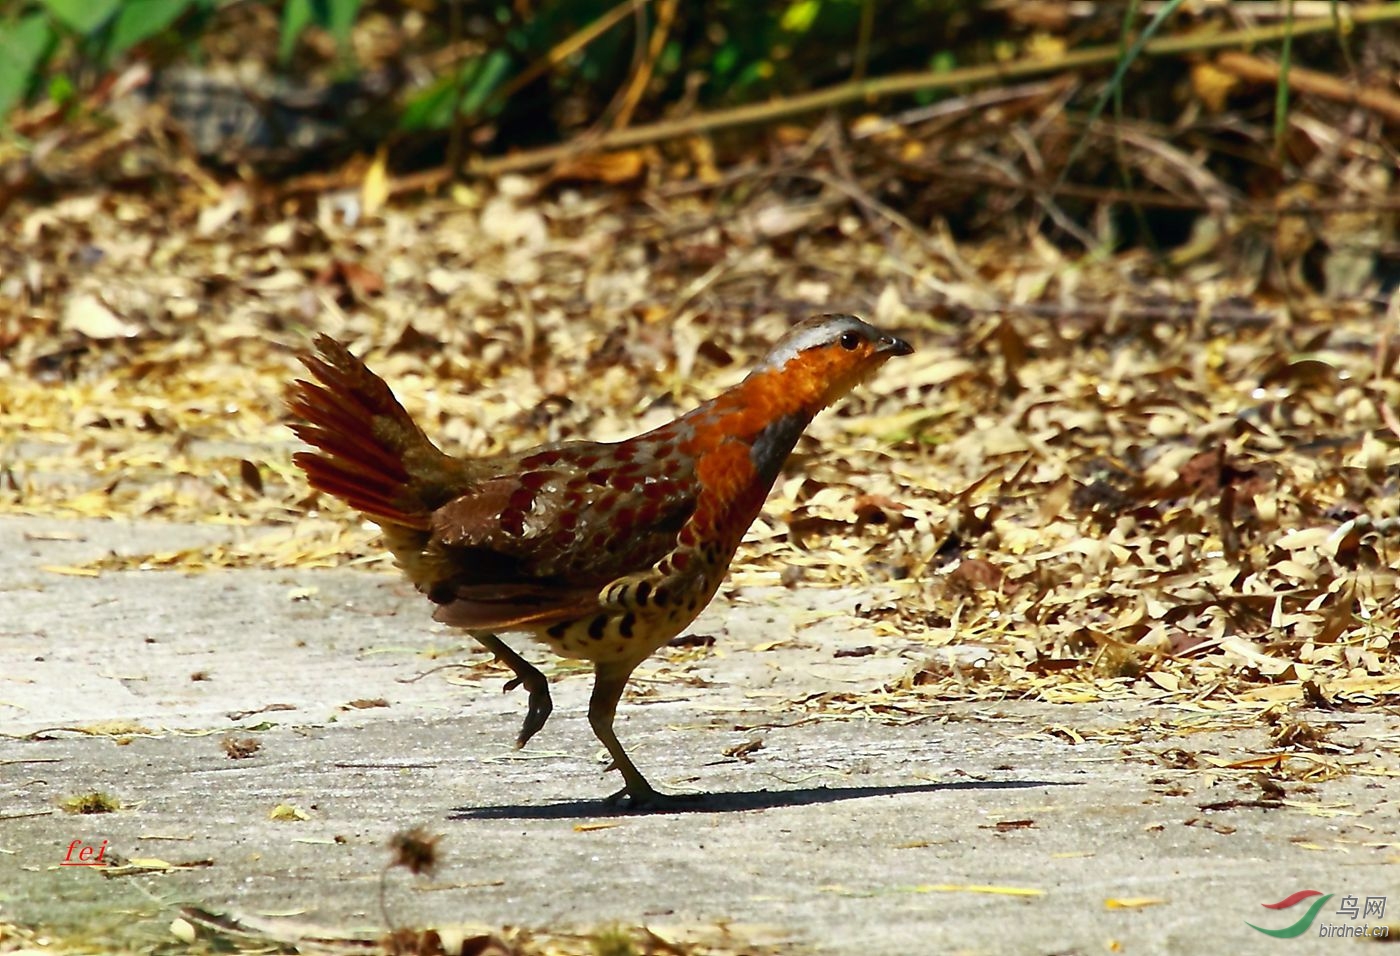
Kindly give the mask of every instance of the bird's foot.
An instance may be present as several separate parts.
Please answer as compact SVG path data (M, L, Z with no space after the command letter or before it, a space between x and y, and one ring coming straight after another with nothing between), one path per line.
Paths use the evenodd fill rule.
M545 724L552 712L552 700L547 684L542 681L535 686L528 688L529 694L527 713L515 745L517 749L522 748ZM508 692L523 684L522 678L517 677L504 684L503 692Z
M680 810L695 807L704 801L704 794L671 794L659 792L649 786L637 793L630 787L625 787L606 798L604 802L607 807L635 811L641 810L663 812Z
M527 713L516 742L517 749L522 748L545 724L552 711L552 700L547 689L530 692Z

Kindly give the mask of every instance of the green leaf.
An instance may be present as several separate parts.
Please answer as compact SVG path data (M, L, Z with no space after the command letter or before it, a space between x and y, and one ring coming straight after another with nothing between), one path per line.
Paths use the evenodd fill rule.
M60 73L49 79L47 90L47 96L54 103L60 106L65 106L75 99L77 91L72 80L66 74Z
M808 31L816 19L821 7L819 0L799 0L790 5L784 12L779 22L779 27L784 31L792 33L804 33Z
M737 65L740 55L739 49L735 43L727 43L716 52L712 64L712 74L716 77L724 77L731 73Z
M47 8L53 17L61 23L84 36L90 36L105 24L120 6L121 0L42 0L43 6Z
M350 34L362 0L287 0L283 13L282 27L279 39L278 60L285 64L291 57L297 42L308 25L314 24L328 30L335 38L343 54L350 49Z
M446 124L441 118L450 114L451 103L455 95L454 88L448 77L432 84L411 98L405 105L399 119L399 128L405 131L414 131L443 128Z
M495 50L485 56L474 80L470 82L463 97L461 107L463 114L470 116L479 112L504 79L509 71L511 59L504 51Z
M0 118L6 116L15 105L20 102L30 86L37 66L45 56L54 38L45 14L34 13L22 19L12 28L7 25L0 32Z
M956 68L958 62L956 54L950 50L941 50L930 56L928 63L929 71L940 72L948 72Z
M343 55L349 52L351 32L362 0L320 0L326 5L324 26L330 31L335 38Z
M312 0L287 0L283 14L277 54L279 63L286 64L290 59L296 44L302 33L312 21Z
M667 75L675 73L681 66L684 50L681 44L673 39L665 44L656 68L656 73L660 75Z
M115 58L145 40L162 32L178 19L196 0L126 0L116 20L108 44L108 55Z
M733 88L737 90L743 90L752 84L769 79L773 76L775 69L773 62L767 59L759 59L745 66L739 73L733 84Z
M509 73L511 57L500 49L483 56L476 57L464 62L456 74L442 77L406 105L400 120L400 127L407 131L447 128L452 122L453 110L459 99L458 87L461 86L460 107L463 115L472 116L481 112Z

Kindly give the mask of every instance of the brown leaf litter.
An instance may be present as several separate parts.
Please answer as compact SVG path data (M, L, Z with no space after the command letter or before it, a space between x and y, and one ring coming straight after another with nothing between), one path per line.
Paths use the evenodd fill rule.
M331 203L292 217L237 203L213 222L205 213L220 196L81 195L18 212L12 255L28 264L0 284L0 328L26 323L0 360L0 513L210 523L230 527L224 544L157 553L131 547L56 574L385 565L372 527L310 492L293 468L281 394L311 333L324 329L364 353L434 438L458 453L479 454L572 437L619 438L662 422L730 384L796 315L853 310L910 335L919 352L814 423L736 561L735 585L862 586L890 596L864 615L879 652L908 660L906 675L884 687L815 695L803 705L821 713L920 715L946 699L1153 700L1188 715L1240 722L1279 702L1344 710L1395 702L1400 625L1400 477L1396 471L1396 321L1365 300L1275 300L1207 261L1140 284L1134 258L1069 261L1049 244L995 241L959 248L850 221L831 233L809 228L772 240L752 218L729 218L685 195L641 209L569 190L542 196L520 180L487 199L475 193L349 220ZM1303 731L1279 737L1280 748L1311 746Z

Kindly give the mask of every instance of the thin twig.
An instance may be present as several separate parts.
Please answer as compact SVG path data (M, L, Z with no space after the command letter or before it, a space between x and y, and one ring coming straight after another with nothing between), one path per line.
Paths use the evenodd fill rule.
M1274 121L1273 131L1276 156L1281 161L1286 158L1286 149L1285 136L1288 124L1289 95L1291 75L1293 33L1285 34L1280 51L1280 69L1276 89ZM1295 19L1294 0L1285 0L1286 10L1285 25L1292 25Z
M619 4L553 47L485 101L483 108L506 99L539 77L589 45L638 8L646 4L650 0L623 0Z
M465 84L462 66L454 66L453 100L446 163L450 178L455 181L461 176L465 136L465 118L462 112L462 106L465 95ZM462 22L461 0L449 0L449 45L456 48L461 42Z
M835 176L819 170L804 171L797 175L819 183L843 193L859 207L873 217L884 219L911 237L920 247L940 261L946 258L945 253L934 241L909 219L872 196L849 177Z
M1392 123L1400 123L1400 97L1384 89L1345 81L1334 76L1294 65L1288 71L1289 82L1293 90L1365 109ZM1216 65L1222 70L1255 82L1278 83L1282 73L1281 66L1238 51L1225 51L1216 58Z
M852 72L852 79L857 80L864 78L866 71L873 30L874 10L874 0L862 0L857 41Z
M902 112L889 117L879 117L872 121L863 121L850 135L851 141L859 141L880 135L896 128L921 124L934 120L984 111L992 107L1019 100L1039 98L1063 90L1065 83L1064 79L1052 79L1006 87L998 87L948 99Z
M621 129L628 126L660 59L674 21L679 0L658 0L656 11L656 22L650 37L648 46L625 88L621 103L612 123L613 129ZM643 33L639 27L639 41ZM637 10L640 18L642 7Z

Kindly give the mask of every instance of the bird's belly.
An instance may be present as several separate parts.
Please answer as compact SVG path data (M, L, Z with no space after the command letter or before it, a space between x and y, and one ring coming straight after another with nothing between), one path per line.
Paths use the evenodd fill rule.
M718 586L718 577L714 582L704 581L685 593L668 596L666 601L626 611L601 607L596 613L532 631L532 635L562 657L602 663L625 660L639 661L649 656L684 630L708 604Z

